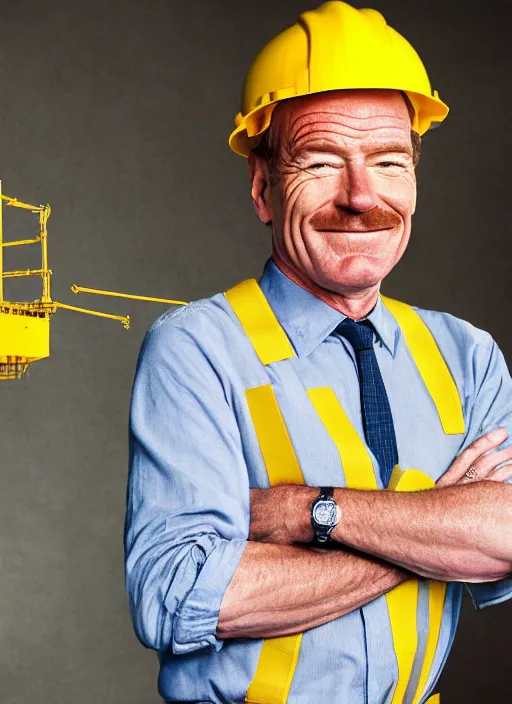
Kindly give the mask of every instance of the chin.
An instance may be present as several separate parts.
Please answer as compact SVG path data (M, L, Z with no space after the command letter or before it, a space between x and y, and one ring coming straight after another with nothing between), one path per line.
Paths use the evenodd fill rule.
M317 271L317 283L324 288L331 291L339 293L368 289L379 285L382 280L389 272L392 268L392 265L387 263L366 257L351 257L349 261L345 260L340 264L333 264L322 267Z

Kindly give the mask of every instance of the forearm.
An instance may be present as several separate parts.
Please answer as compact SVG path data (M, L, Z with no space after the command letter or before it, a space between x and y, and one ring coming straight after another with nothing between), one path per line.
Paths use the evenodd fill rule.
M247 546L222 601L216 637L224 639L245 637L256 638L275 637L299 633L337 618L373 600L409 578L408 574L402 570L386 563L340 550L328 552L318 552L304 547L250 542Z
M332 534L332 538L363 552L381 558L426 577L452 581L471 581L476 582L497 580L510 575L512 567L512 486L489 482L478 483L410 493L377 492L337 489L334 495L342 511L342 519Z

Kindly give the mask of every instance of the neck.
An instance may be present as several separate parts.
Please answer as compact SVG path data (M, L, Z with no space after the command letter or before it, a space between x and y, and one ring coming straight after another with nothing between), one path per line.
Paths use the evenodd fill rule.
M370 288L349 292L351 293L341 293L330 291L319 286L310 280L304 279L293 270L290 266L273 252L273 261L282 273L295 283L301 287L319 298L327 304L353 320L358 320L364 318L372 311L376 304L379 296L380 284Z

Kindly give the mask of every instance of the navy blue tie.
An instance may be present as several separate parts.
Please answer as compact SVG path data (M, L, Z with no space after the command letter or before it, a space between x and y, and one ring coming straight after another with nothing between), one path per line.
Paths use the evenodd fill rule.
M359 377L362 417L366 442L379 463L380 474L384 487L387 487L393 468L398 462L398 454L393 421L389 402L373 346L374 329L372 323L366 320L358 323L347 318L337 328L338 333L349 341L353 348L355 353Z

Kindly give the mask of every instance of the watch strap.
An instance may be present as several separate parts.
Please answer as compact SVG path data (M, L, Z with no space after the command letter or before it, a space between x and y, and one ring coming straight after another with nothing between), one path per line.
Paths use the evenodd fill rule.
M320 487L320 490L319 488L320 493L318 499L324 500L333 499L334 495L334 487Z

